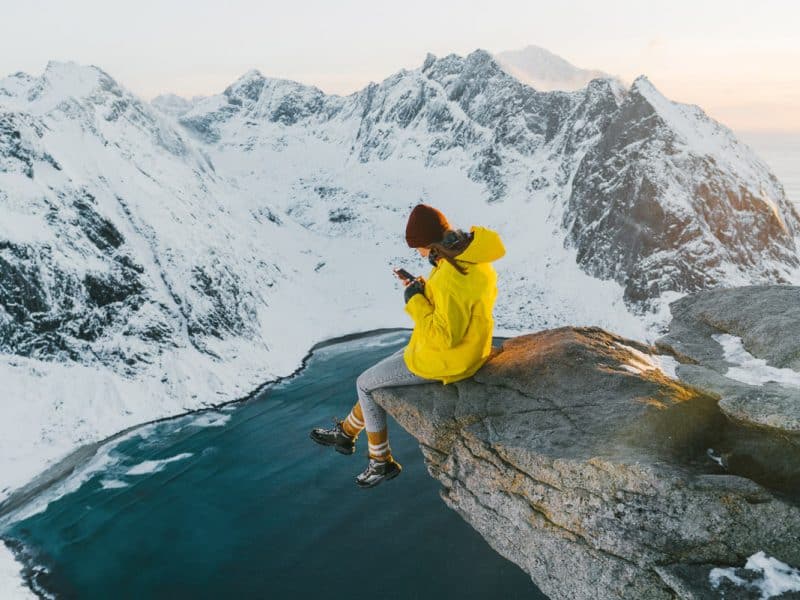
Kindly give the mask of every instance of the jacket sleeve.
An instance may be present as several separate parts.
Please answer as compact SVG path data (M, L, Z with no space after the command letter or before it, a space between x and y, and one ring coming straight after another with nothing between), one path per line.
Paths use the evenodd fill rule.
M463 338L470 320L471 314L470 308L462 303L452 294L442 294L436 305L432 305L424 294L414 294L405 305L405 310L411 317L417 327L419 327L425 339L440 347L449 348L455 347Z

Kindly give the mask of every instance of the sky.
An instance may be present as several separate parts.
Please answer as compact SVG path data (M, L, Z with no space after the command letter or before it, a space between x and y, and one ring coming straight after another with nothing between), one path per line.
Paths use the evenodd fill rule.
M600 69L629 82L643 73L670 99L701 105L710 115L738 131L800 131L800 3L793 0L690 0L663 2L597 0L491 0L407 0L393 3L357 0L249 1L166 0L117 3L106 0L21 1L0 0L0 77L19 71L40 75L49 59L98 65L129 89L147 100L165 91L185 96L216 94L245 72L256 67L266 76L286 78L317 86L329 93L347 94L402 69L419 68L426 55L466 54L480 47L494 53L538 44L582 68Z

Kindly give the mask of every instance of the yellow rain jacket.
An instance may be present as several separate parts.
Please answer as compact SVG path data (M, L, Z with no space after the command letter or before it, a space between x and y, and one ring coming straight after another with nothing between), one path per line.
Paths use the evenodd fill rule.
M474 226L469 230L474 233L473 242L454 260L468 270L463 276L447 261L442 258L429 274L424 286L424 294L414 294L406 304L405 310L413 320L415 325L409 342L404 352L404 363L413 374L430 379L438 379L447 384L472 376L486 361L490 355L494 322L492 312L497 293L496 273L491 263L505 255L505 249L498 233L484 227Z

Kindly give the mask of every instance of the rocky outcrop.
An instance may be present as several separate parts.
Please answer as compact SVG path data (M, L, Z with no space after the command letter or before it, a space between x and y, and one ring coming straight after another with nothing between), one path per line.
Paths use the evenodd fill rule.
M564 328L508 339L473 378L445 386L438 384L378 390L374 397L406 429L418 439L430 474L442 483L441 498L483 536L494 549L529 573L538 587L551 598L623 598L640 599L716 597L707 577L713 567L741 566L749 555L762 551L790 564L800 564L800 513L796 483L800 470L800 448L790 440L728 419L718 406L719 395L670 378L670 358L658 355L656 349L597 329Z
M715 392L721 396L719 407L731 418L752 425L766 427L791 436L800 436L800 386L781 383L779 377L759 385L749 384L731 370L739 366L732 362L715 336L726 335L740 338L743 348L757 361L764 361L768 367L800 372L800 286L748 286L743 288L711 290L685 297L671 305L672 318L667 335L657 342L660 347L679 353L686 363L677 369L681 379Z

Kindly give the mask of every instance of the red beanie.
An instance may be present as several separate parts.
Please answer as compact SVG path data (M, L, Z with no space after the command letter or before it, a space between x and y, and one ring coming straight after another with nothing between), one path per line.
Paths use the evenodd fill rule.
M413 248L424 247L432 243L440 242L443 238L445 233L450 227L448 221L442 213L433 207L423 204L418 204L412 211L408 219L405 236L408 246Z

